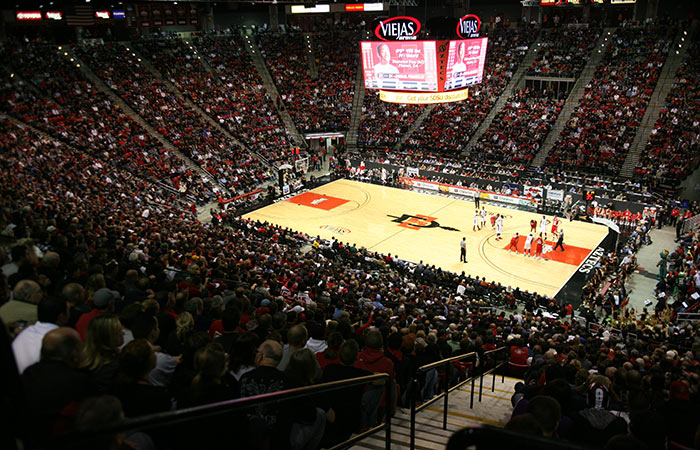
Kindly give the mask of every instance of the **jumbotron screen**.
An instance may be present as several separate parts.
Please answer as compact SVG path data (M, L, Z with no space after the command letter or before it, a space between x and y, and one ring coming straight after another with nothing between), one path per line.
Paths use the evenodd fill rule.
M449 44L444 91L464 88L473 85L481 83L483 76L486 54L488 38L465 39L464 40L450 41Z
M436 46L436 41L408 41L386 42L364 41L361 44L365 89L375 89L434 92L438 91L438 80Z

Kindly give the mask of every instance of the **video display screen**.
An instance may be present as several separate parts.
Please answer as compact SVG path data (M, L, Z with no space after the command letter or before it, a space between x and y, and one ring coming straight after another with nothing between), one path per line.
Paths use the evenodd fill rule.
M438 88L436 41L398 41L394 42L362 41L361 47L365 87L367 89L382 89L391 90L436 92Z
M446 91L464 88L470 86L481 83L483 76L487 47L487 42L488 38L477 38L473 39L450 41L449 45L444 90Z

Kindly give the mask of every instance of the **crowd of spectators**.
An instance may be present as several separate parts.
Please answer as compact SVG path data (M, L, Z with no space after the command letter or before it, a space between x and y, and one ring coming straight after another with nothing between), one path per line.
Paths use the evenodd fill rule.
M200 37L190 42L182 39L158 39L141 41L133 43L140 55L147 57L156 68L184 94L206 113L215 119L237 138L252 150L262 155L268 162L279 163L285 161L290 151L284 127L248 53L243 47L239 36ZM202 59L210 64L211 72L203 65Z
M606 448L642 448L647 449L696 448L700 442L700 411L697 407L700 379L700 348L697 323L676 321L678 313L692 311L698 304L693 295L700 287L700 277L696 271L699 258L697 235L691 231L682 236L678 248L672 253L665 251L660 255L658 283L655 289L656 305L639 311L624 307L626 295L624 282L635 265L633 252L645 239L645 230L632 236L621 253L607 255L595 269L595 273L584 290L587 300L597 310L610 310L608 326L589 326L588 330L562 328L544 341L517 341L515 350L511 347L511 359L520 357L521 366L525 368L524 382L516 386L513 416L506 428Z
M328 131L347 130L349 124L354 92L358 55L355 47L349 46L350 42L358 42L358 32L352 30L315 32L309 41L300 33L261 33L256 35L258 45L277 87L283 104L287 108L299 131L303 133L318 131ZM312 76L308 56L314 57L317 70L316 76Z
M503 164L499 161L491 162L480 162L476 157L473 161L426 151L408 150L402 153L390 150L373 150L348 156L361 160L391 164L401 167L409 167L436 173L427 175L433 181L450 183L445 175L457 175L462 177L479 178L479 182L470 182L471 187L488 190L489 185L499 187L504 184L524 184L550 189L557 188L581 194L588 190L594 189L600 198L623 200L631 200L630 194L638 195L637 199L650 203L655 202L648 193L646 186L638 180L627 180L621 183L609 177L594 175L587 176L573 172L559 172L547 169L529 170L524 161Z
M209 226L202 225L153 187L118 171L97 167L68 148L5 121L3 130L2 211L0 226L18 240L8 260L3 254L2 279L15 295L0 307L0 315L16 335L14 343L30 408L21 412L32 420L30 440L41 443L59 430L84 429L105 424L87 421L86 414L108 408L118 418L202 404L376 372L390 373L398 402L405 403L416 367L455 354L486 351L508 343L528 342L525 350L532 353L532 374L541 369L540 360L551 362L552 349L562 356L555 362L584 357L606 376L618 359L597 359L597 348L621 350L609 332L592 333L569 319L571 308L552 299L464 274L449 273L421 262L417 265L341 242L315 239L308 253L301 249L310 237L271 225L222 215ZM327 396L296 403L294 416L278 409L254 410L227 422L252 446L269 444L279 448L326 447L380 420L382 409L395 407L381 399L381 391L369 389L345 397ZM623 333L636 333L637 344L626 343L630 357L641 358L643 370L653 371L659 357L646 340L663 338L675 328L663 314L649 314L643 322L625 325ZM126 437L143 446L166 443L174 449L220 437L217 423L201 424L207 432L194 435L187 429ZM697 391L695 355L683 352L672 356L679 370L661 382L688 381L687 392ZM692 344L696 329L684 326L665 345L677 348ZM437 391L437 372L419 378L421 398L429 398ZM496 305L520 307L510 316L479 308ZM591 322L598 321L594 309L581 312ZM473 370L489 367L489 357L483 357ZM374 405L363 415L360 403ZM319 440L296 441L301 436L314 436ZM567 351L573 341L576 357Z
M642 152L639 164L635 170L635 175L643 178L650 184L665 184L674 185L698 167L698 141L700 137L700 120L698 120L700 92L698 86L700 79L700 47L694 42L687 51L688 53L675 78L675 83L666 98L665 104L650 135L646 148Z
M550 30L543 30L540 36L540 43L536 46L537 55L536 59L528 69L527 74L531 76L541 76L575 78L579 76L601 34L601 30L597 28L583 27L576 26L568 28L561 28Z
M547 158L547 164L558 170L566 169L584 172L617 176L635 136L659 76L676 30L673 26L651 27L621 27L611 34L602 59L575 110Z
M0 87L4 112L57 138L76 147L94 159L95 164L108 165L117 164L121 167L144 179L159 182L200 202L210 201L218 190L210 179L193 171L180 159L154 139L148 132L115 105L110 98L85 79L76 64L60 47L44 45L17 45L6 48L3 57L12 64L4 75L5 81Z
M425 120L409 137L403 147L417 150L450 153L458 153L465 150L470 138L490 111L518 68L536 35L523 29L511 29L493 28L488 31L488 44L482 83L469 88L469 98L461 102L436 105Z
M362 110L362 118L358 129L357 142L360 147L367 148L381 148L392 147L398 144L424 109L426 106L390 103L381 101L377 92L367 90L365 94Z
M518 91L505 103L503 107L494 118L489 127L478 140L470 152L476 159L489 160L503 164L518 163L529 164L539 150L542 143L549 133L560 112L564 102L554 98L552 92L545 91L539 92L526 90Z
M75 49L95 73L131 107L160 133L168 139L184 154L211 174L214 178L233 192L242 193L250 191L263 182L272 178L272 170L259 159L238 146L203 118L182 99L170 92L166 85L147 69L133 50L126 45L111 43L79 46Z

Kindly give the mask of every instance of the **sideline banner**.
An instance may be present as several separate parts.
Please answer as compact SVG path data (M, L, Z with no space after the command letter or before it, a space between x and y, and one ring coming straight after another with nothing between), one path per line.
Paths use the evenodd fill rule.
M527 198L495 193L496 192L480 191L477 189L435 182L404 177L400 177L399 180L402 184L428 190L438 191L460 195L473 198L476 196L482 198L505 203L522 206L531 206L537 201Z
M564 199L564 191L562 190L553 190L551 189L547 191L547 198L552 200L559 201L563 201Z

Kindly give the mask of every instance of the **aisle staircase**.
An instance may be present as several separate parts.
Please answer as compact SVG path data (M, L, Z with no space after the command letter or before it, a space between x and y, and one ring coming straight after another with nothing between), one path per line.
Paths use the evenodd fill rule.
M491 392L492 376L485 377L481 402L478 398L479 382L477 378L475 388L474 407L470 409L471 385L468 384L450 394L447 415L447 427L443 430L443 399L437 402L416 414L416 430L415 449L423 450L434 449L444 449L449 437L456 431L468 426L479 426L486 424L497 426L504 426L510 418L512 410L510 399L514 391L514 386L519 380L513 378L505 377L503 384L499 375L495 377L495 390ZM410 449L410 409L398 409L392 420L391 435L391 448L399 450ZM385 432L381 431L360 441L350 448L360 450L381 450L385 448Z
M208 172L184 154L165 137L153 127L141 116L135 111L115 92L100 78L94 73L90 67L75 54L71 51L69 51L70 56L75 59L79 65L79 69L84 76L98 89L110 97L113 103L119 106L120 109L144 129L169 151L182 160L189 169L207 178L224 193L231 194L227 188Z
M652 130L664 106L666 97L674 85L676 73L681 65L689 47L689 41L684 39L683 32L679 31L673 43L667 56L662 70L654 90L641 121L620 172L620 176L628 178L632 177L635 169L640 159L642 151L646 148Z
M541 167L549 153L558 139L562 131L568 122L574 110L578 105L584 94L588 84L592 79L596 69L603 57L607 40L612 38L615 28L605 28L593 49L591 54L578 79L568 96L564 105L558 117L544 141L539 151L532 160L531 167Z
M357 149L357 142L359 129L362 119L362 109L365 97L364 76L362 64L360 63L357 68L354 91L353 101L349 128L346 137L346 145L347 149L353 151Z
M468 155L481 137L489 127L495 117L501 110L512 95L516 88L520 84L522 79L526 74L528 69L535 60L537 55L536 50L541 39L538 37L530 46L526 54L509 82L488 114L471 137L463 154Z
M265 88L273 102L286 129L289 134L294 146L307 147L307 143L303 137L299 132L287 109L279 106L284 104L283 102L279 103L277 101L280 95L270 73L256 44L249 35L244 36L245 42L245 46L256 68Z
M316 63L315 53L313 47L313 33L304 33L304 42L306 47L305 50L308 62L309 70L309 74L313 80L318 78L318 69Z

